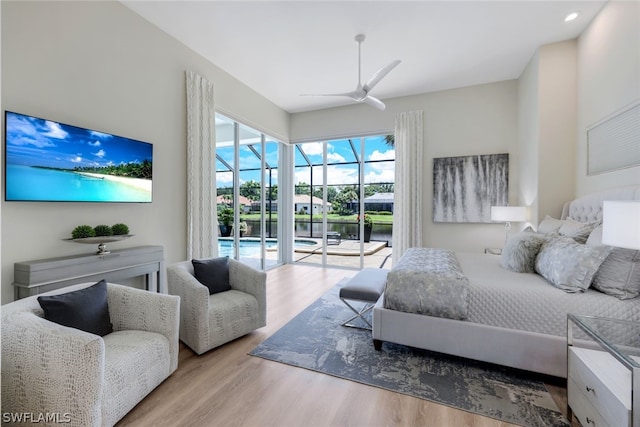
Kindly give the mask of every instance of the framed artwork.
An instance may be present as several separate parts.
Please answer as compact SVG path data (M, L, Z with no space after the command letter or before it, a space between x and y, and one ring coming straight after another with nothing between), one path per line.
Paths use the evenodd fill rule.
M508 186L509 154L500 154L433 158L433 222L462 223L491 223L491 206L508 206Z

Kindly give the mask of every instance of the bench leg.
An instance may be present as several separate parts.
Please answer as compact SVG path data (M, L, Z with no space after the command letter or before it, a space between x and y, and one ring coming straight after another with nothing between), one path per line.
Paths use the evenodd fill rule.
M382 341L380 340L375 339L373 340L374 348L376 351L380 351L382 348Z
M356 314L344 322L341 326L351 327L359 329L372 330L372 325L364 316L374 308L374 304L370 303L366 303L360 310L358 310L348 303L346 299L340 298L343 302L346 305ZM368 326L359 326L350 322L358 318Z

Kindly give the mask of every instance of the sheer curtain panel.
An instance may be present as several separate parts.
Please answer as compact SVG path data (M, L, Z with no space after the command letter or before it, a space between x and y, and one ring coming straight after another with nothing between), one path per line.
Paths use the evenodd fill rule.
M423 198L423 116L422 110L398 113L395 120L395 180L394 203L393 244L393 258L394 265L408 248L422 246Z
M191 71L186 71L187 119L187 259L198 258L208 258L217 256L217 232L215 162L215 118L214 89L213 84L201 76Z

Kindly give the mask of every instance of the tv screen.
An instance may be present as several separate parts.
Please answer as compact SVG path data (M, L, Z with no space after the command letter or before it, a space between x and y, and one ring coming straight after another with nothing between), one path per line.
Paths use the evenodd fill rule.
M5 201L58 201L81 202L152 202L152 144L13 112L5 111Z

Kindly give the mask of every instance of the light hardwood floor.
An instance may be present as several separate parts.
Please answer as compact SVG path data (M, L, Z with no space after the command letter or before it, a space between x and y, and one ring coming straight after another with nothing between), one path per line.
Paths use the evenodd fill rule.
M343 278L353 276L355 271L299 265L287 265L268 271L267 288L268 307L267 326L199 357L181 343L178 370L131 411L118 425L123 426L261 426L293 427L334 426L474 426L481 427L512 426L509 424L408 396L251 356L246 354L281 327ZM554 386L552 393L563 409L566 392L562 386Z

